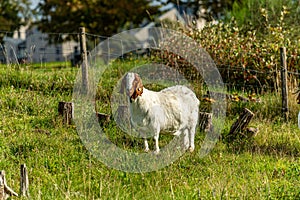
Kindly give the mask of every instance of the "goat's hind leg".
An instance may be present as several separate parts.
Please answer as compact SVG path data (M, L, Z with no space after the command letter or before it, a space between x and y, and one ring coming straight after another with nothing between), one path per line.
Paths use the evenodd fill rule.
M189 136L188 140L189 138L189 151L192 152L194 151L195 147L194 143L195 133L195 128L191 128L190 130L189 128L188 134L189 132L188 136L189 134L188 138Z
M189 148L190 144L189 137L189 133L188 129L186 129L182 131L183 135L183 146L184 150L187 150Z
M159 145L159 141L158 143L159 137L159 133L154 136L155 144L155 149L154 154L158 154L160 152Z
M144 149L145 152L149 152L149 147L148 142L146 138L144 138L145 151Z

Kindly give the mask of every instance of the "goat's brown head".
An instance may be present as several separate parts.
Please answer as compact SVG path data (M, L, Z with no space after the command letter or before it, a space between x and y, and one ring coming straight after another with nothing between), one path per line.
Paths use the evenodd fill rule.
M124 93L124 89L125 90L131 102L137 99L139 95L140 96L141 96L143 92L143 86L142 81L139 75L135 73L131 73L131 72L125 75L122 81L121 86L120 93Z

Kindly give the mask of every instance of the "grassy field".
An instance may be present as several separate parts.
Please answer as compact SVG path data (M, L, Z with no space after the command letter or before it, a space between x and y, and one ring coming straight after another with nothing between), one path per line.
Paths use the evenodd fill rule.
M158 171L146 173L128 173L109 168L93 157L83 145L76 131L75 125L64 126L61 118L57 112L58 101L71 101L74 81L78 70L67 66L12 66L0 65L0 114L2 119L0 123L0 169L6 171L7 184L19 193L19 170L20 164L26 163L28 169L30 186L30 199L166 199L300 199L300 132L296 124L296 119L298 108L293 98L290 102L291 113L289 122L284 123L280 116L280 100L277 94L267 94L261 97L263 104L245 103L229 103L225 128L221 134L225 135L243 107L248 107L257 114L250 125L259 128L259 134L252 139L242 144L238 142L228 144L224 141L220 140L210 154L202 159L195 153L187 153L171 165ZM106 112L114 80L118 79L126 70L139 64L133 61L127 63L117 64L107 73L107 83L102 83L99 90L100 110ZM114 142L124 146L127 142L120 140L122 132L112 126L108 133L117 138ZM199 148L204 137L203 133L198 132L196 139L196 153ZM139 144L138 140L131 139Z

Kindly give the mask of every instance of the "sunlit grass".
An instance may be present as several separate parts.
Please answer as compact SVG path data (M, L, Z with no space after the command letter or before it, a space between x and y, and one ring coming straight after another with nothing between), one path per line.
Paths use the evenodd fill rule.
M280 100L277 94L267 94L261 97L262 103L249 103L233 102L229 103L227 117L222 134L229 130L231 125L238 116L241 109L246 106L256 114L250 125L258 128L259 132L254 138L242 144L237 142L229 144L220 139L213 150L205 158L200 158L198 154L205 135L199 132L196 136L196 151L192 153L187 153L169 166L158 171L146 173L128 173L115 170L104 165L86 150L77 133L74 125L65 126L57 112L58 101L72 101L72 89L77 70L73 68L68 67L61 70L55 67L49 68L45 71L41 68L17 69L4 69L1 65L0 108L1 119L0 124L0 169L6 171L7 184L18 192L19 186L19 167L23 162L27 165L29 176L31 199L158 199L295 199L300 198L300 159L300 135L295 119L298 108L291 96L290 101L291 113L289 122L285 124L280 115ZM119 80L125 71L141 63L131 62L118 63L103 75L103 81L99 88L99 98L97 103L103 112L109 112L110 97L115 83ZM141 139L132 138L118 128L115 123L111 122L104 127L111 139L115 143L121 148L138 151L142 151L143 143ZM162 145L170 139L161 135Z

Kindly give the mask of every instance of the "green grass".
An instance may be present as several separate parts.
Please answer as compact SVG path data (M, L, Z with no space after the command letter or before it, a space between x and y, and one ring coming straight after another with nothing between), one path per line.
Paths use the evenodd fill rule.
M223 133L226 134L242 108L247 107L254 111L256 115L250 126L259 127L259 134L248 142L227 144L221 139L208 156L201 158L197 155L204 137L203 133L198 133L196 137L196 153L185 153L181 158L169 166L158 171L146 173L128 173L109 168L93 157L83 145L77 133L74 125L65 126L57 112L58 101L72 101L72 91L77 69L69 67L62 68L53 66L49 67L26 67L15 68L1 65L0 70L0 113L1 117L0 126L0 168L6 171L7 184L19 193L19 168L21 163L26 163L28 170L30 186L30 199L167 199L300 199L300 149L299 130L296 123L297 106L291 97L290 104L291 109L290 122L284 123L280 116L280 100L277 95L269 94L262 96L262 104L244 103L230 103ZM128 69L141 64L140 62L132 61L124 63L116 63L104 75L104 79L98 90L98 101L99 109L104 112L109 112L109 98L115 82ZM131 138L116 128L114 122L105 126L111 138L118 146L130 149L143 150L142 142L138 139ZM162 144L167 141L167 137L161 136Z

